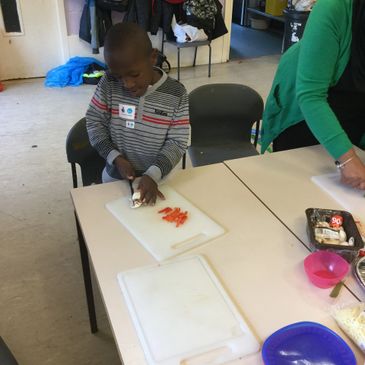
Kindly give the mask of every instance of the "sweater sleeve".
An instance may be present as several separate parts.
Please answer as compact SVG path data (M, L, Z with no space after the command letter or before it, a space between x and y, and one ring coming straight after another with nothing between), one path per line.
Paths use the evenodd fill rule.
M108 103L108 83L107 76L103 76L97 87L86 114L86 124L89 137L90 143L107 162L111 165L117 156L122 154L116 149L111 140L109 129L109 125L111 117L111 109Z
M308 21L303 39L301 41L301 46L298 64L296 92L300 108L308 125L312 132L318 140L326 149L333 158L336 159L348 151L352 146L352 144L329 105L327 100L328 94L328 90L332 85L338 65L338 60L340 56L341 29L343 29L343 22L351 22L351 16L342 13L337 1L329 0L319 0L313 9Z
M179 104L174 113L174 116L167 133L165 141L158 155L154 164L148 168L145 174L151 177L157 182L168 174L178 164L186 150L190 136L189 107L188 96L185 90L182 96L181 96Z

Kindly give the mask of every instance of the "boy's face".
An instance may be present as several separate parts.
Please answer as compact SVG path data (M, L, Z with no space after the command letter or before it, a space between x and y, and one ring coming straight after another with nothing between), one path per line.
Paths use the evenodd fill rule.
M154 50L148 55L141 51L130 48L122 50L116 50L113 52L104 54L112 75L122 82L123 86L131 93L133 97L138 97L142 96L146 93L148 86L152 84L153 80L154 72L153 68L156 62L157 56L157 51Z

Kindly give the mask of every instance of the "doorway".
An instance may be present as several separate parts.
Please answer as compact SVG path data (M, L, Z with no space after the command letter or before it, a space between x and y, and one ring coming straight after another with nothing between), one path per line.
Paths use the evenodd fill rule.
M40 77L44 76L50 69L63 63L67 56L67 40L63 0L1 0L0 13L0 80L17 79L21 78Z
M254 58L263 56L280 54L282 49L282 42L284 27L284 18L277 16L271 16L265 12L265 2L252 0L233 0L232 28L231 33L230 60L234 60Z

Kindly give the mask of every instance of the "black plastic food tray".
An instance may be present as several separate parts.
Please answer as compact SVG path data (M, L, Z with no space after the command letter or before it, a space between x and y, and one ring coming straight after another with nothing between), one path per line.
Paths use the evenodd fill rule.
M353 261L357 256L358 251L364 247L364 244L353 217L350 213L346 211L338 210L315 208L309 208L304 212L306 212L307 222L308 226L307 227L308 235L310 240L312 251L319 250L327 250L336 252L342 256L348 261ZM324 220L329 220L332 215L341 215L343 218L343 227L348 237L354 237L354 246L349 246L335 245L319 243L315 238L315 234L314 229L315 224L319 219L317 218L327 218Z

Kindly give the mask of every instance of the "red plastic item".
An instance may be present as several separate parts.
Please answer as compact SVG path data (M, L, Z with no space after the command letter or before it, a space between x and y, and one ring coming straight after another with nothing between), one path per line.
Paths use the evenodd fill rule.
M337 254L332 252L326 251L317 251L307 256L304 261L304 265L305 271L310 281L316 286L320 288L329 288L334 286L338 283L345 277L349 270L349 265L347 261Z
M0 82L0 92L4 91L5 87L3 86L5 85Z
M159 211L157 212L161 214L164 213L170 213L173 209L169 207L167 207Z
M364 257L365 255L365 250L360 250L358 256L359 257Z
M339 215L335 215L331 217L330 226L334 228L338 228L342 226L343 224L343 217Z

